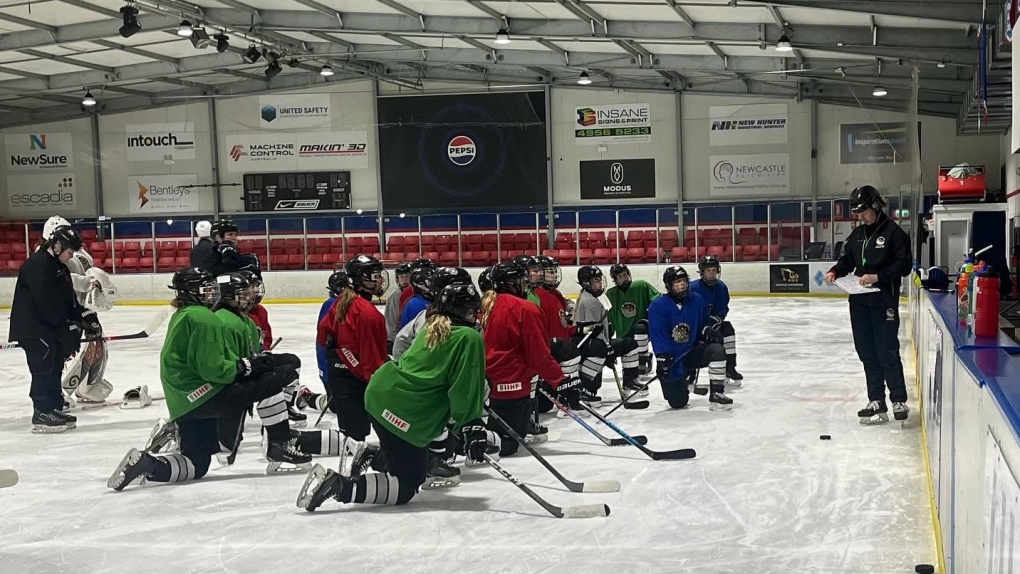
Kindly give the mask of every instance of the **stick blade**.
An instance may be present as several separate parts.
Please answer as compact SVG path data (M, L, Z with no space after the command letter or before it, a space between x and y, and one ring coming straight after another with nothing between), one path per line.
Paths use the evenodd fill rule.
M568 507L563 507L561 510L563 518L582 518L605 517L610 514L610 509L608 505L604 504L593 504L589 505L584 505Z
M625 402L623 405L624 409L631 410L640 410L648 408L650 406L650 402L646 400L641 401Z
M610 440L610 446L627 446L632 444L625 439L621 438L614 438ZM636 435L631 437L640 445L643 446L647 444L647 438L643 435Z
M581 492L590 493L599 493L618 492L621 490L621 486L619 482L614 480L599 480L597 481L590 481L583 483Z
M170 307L164 307L160 309L147 326L144 331L146 336L150 336L157 331L170 314Z
M652 451L651 456L654 460L671 460L692 459L696 457L696 451L693 449L679 449L671 451L657 452Z

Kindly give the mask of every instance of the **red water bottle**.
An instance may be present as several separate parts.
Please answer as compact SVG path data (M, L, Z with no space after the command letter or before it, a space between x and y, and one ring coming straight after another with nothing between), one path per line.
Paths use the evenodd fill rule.
M999 279L996 273L989 267L981 274L976 277L974 296L975 298L974 333L976 337L996 337L998 332L998 325L1000 305Z

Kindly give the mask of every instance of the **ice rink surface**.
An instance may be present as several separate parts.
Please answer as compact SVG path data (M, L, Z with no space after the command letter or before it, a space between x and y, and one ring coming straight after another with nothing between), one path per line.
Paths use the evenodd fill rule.
M673 573L892 574L912 572L916 563L936 561L913 383L913 368L904 338L904 358L913 409L908 429L891 422L879 427L860 427L855 412L867 403L862 371L853 349L845 299L737 298L730 307L744 387L728 393L736 401L731 413L709 412L707 398L693 395L689 409L669 410L655 382L648 410L618 410L612 419L631 434L647 434L651 449L696 448L699 457L688 461L653 461L631 447L606 447L570 419L551 419L546 423L563 438L537 447L571 480L615 479L623 484L619 494L572 494L525 452L503 460L505 467L555 505L607 502L613 510L608 518L557 521L489 467L466 469L459 487L422 493L404 508L328 503L312 515L294 506L304 473L265 476L256 423L250 420L236 464L227 470L214 461L206 478L188 484L133 486L118 494L105 488L107 478L128 448L143 446L153 422L166 411L162 402L141 410L102 409L78 413L78 428L58 435L31 435L27 366L21 350L0 351L0 468L15 468L21 475L20 485L0 491L0 573L348 573ZM157 366L165 326L151 339L111 343L108 377L117 400L131 386L147 384L154 396L162 396ZM274 335L284 337L277 350L297 353L305 363L301 382L321 390L314 366L314 327L318 305L269 306ZM152 307L120 307L102 316L107 335L140 331L156 311ZM618 395L608 369L602 397ZM339 458L326 456L317 462L335 468ZM6 311L0 325L6 334ZM612 430L596 425L608 437Z

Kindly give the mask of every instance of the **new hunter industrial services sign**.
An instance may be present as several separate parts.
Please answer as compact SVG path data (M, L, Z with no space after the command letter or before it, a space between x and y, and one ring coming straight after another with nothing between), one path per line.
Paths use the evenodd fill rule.
M575 108L575 143L579 145L594 145L606 143L646 143L651 141L651 131L650 104L623 104L580 106Z
M788 106L784 103L776 104L756 104L729 106L710 106L710 120L709 141L712 146L786 144L788 140Z

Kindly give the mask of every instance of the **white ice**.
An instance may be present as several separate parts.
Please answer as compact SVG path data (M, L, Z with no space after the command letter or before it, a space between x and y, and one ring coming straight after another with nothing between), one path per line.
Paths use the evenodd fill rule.
M745 375L744 388L730 392L736 407L729 413L709 412L706 398L693 395L689 409L670 411L655 385L650 409L618 412L612 418L630 434L646 434L652 449L696 448L699 457L688 461L652 461L632 447L606 447L570 419L553 419L547 424L563 438L537 447L571 480L615 479L622 483L621 493L571 494L525 453L503 460L505 467L555 505L607 502L613 510L608 518L557 521L488 467L465 469L460 487L421 493L405 508L382 508L329 502L312 515L294 506L304 474L264 476L256 422L250 421L236 465L226 470L214 461L206 478L189 484L133 486L118 494L105 488L106 479L127 449L143 446L152 423L166 411L161 402L142 410L103 409L79 413L78 429L57 435L31 435L27 368L22 351L0 350L0 468L16 468L22 483L0 491L0 573L259 573L263 572L536 573L540 572L848 574L913 572L913 564L936 561L915 403L910 426L860 427L855 412L867 402L862 371L852 345L845 300L737 298L730 314L738 335L739 370ZM111 343L108 378L115 386L114 399L133 386L146 383L155 396L162 396L157 369L164 328L152 339ZM312 346L317 305L281 305L268 308L275 335L284 337L277 351L296 352L304 362L302 382L319 390ZM147 324L155 308L119 307L102 318L107 334L132 332ZM913 368L906 345L903 354L913 401ZM602 396L619 395L608 370ZM318 462L334 468L338 458L321 458Z

